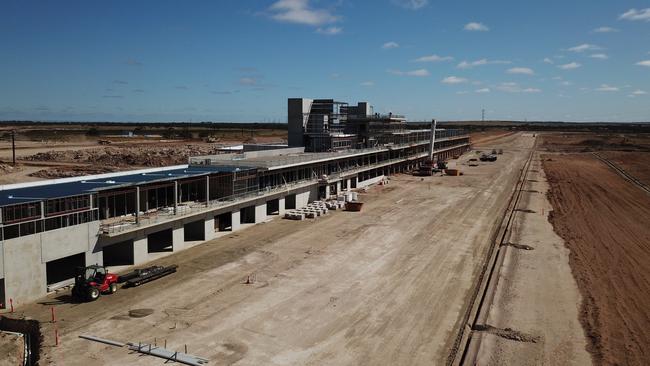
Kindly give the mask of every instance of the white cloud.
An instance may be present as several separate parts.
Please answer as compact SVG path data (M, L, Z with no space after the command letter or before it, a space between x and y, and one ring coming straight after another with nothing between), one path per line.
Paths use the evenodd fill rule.
M650 67L650 60L646 60L638 62L637 61L636 65L641 66Z
M608 33L617 32L620 30L611 27L603 26L593 30L594 33Z
M595 54L593 54L589 56L590 58L601 59L607 59L609 58L607 54L599 53Z
M467 61L463 61L457 65L457 68L463 69L467 69L479 66L491 64L511 64L511 61L497 60L480 59L475 61L469 62Z
M360 83L361 86L370 87L375 85L374 81L365 81Z
M514 82L501 82L496 88L497 90L510 93L537 93L541 92L541 89L529 87L527 88L523 88L518 84Z
M256 78L250 77L243 77L239 79L239 84L249 86L256 85L258 81L257 80Z
M557 67L563 70L569 70L576 69L582 66L580 63L575 62L571 62L566 64L560 65Z
M619 19L631 20L632 21L639 20L646 21L650 21L650 8L646 8L641 10L638 10L633 8L624 13L619 16Z
M563 86L571 86L572 84L572 82L568 81L561 81L559 84Z
M547 57L543 59L543 62L549 64L554 64L554 61L551 59Z
M636 90L630 94L634 95L644 95L649 94L645 91L641 90L638 89Z
M422 56L412 61L417 62L438 62L449 61L453 60L453 57L449 56L441 56L437 55L433 54L435 55Z
M392 70L388 70L388 72L393 74L395 75L404 76L425 77L430 75L429 71L426 69L419 69L410 71Z
M580 52L588 51L601 50L602 48L598 46L590 44L580 44L582 45L575 46L568 49L568 51L581 53Z
M459 84L468 82L468 79L460 77L452 76L448 76L441 80L442 83L449 84Z
M467 23L464 27L464 30L469 31L489 31L489 28L483 24L478 22L469 22L471 23Z
M419 9L427 5L428 4L428 0L392 0L393 3L408 9L415 10Z
M456 94L460 95L464 95L470 93L467 91L457 91Z
M611 86L607 84L601 84L601 86L600 87L595 89L596 91L611 92L616 92L620 90L618 87Z
M524 67L515 67L507 70L506 72L510 74L519 74L530 75L534 75L534 71L532 69Z
M382 45L382 49L388 49L399 48L399 44L393 41L388 41L390 42L387 42Z
M271 18L281 22L285 22L303 24L314 26L318 26L339 21L340 17L333 14L329 9L315 9L311 7L308 0L279 0L271 5L269 9L271 12Z
M336 35L342 33L343 29L342 27L331 26L331 27L322 28L318 28L316 31L317 33L327 35Z
M490 89L488 88L483 88L475 90L476 93L489 93L490 91Z

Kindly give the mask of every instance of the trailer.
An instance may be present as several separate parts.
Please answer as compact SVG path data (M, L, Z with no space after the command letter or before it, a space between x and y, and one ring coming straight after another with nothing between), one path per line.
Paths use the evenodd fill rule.
M121 282L125 282L124 283L123 287L136 287L142 284L149 282L176 272L178 267L177 265L171 265L166 267L160 266L153 266L135 270L120 277Z

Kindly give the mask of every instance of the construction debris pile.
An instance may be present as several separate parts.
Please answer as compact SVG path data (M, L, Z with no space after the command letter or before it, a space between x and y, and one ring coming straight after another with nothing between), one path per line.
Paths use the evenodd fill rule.
M90 164L113 167L131 167L135 166L154 167L170 165L186 164L189 156L216 154L218 149L211 145L195 145L190 144L178 146L158 146L136 147L109 147L72 151L51 151L34 154L23 159L33 161L58 162L70 162Z

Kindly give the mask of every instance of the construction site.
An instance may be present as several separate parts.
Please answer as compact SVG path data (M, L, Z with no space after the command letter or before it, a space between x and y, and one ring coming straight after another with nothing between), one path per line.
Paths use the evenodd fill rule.
M402 115L376 113L367 101L351 105L331 99L289 98L287 131L236 132L217 141L168 141L159 136L142 137L134 149L126 137L87 137L72 148L32 141L2 143L6 184L0 187L1 226L0 263L0 351L6 356L1 365L82 365L88 363L118 365L161 365L169 362L192 365L358 365L647 364L650 242L647 220L650 215L650 134L646 133L527 131L505 128L478 131L431 124L410 125Z

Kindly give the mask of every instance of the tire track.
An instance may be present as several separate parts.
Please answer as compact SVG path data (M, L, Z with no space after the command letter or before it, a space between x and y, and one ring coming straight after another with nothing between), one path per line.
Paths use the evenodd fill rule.
M459 332L454 346L447 360L447 365L474 365L480 344L480 338L477 333L485 330L487 317L494 295L498 281L499 274L508 245L507 237L513 220L517 212L518 205L522 195L525 191L525 186L537 145L537 138L534 143L521 171L518 182L511 196L506 210L498 223L499 230L494 233L492 240L493 244L487 257L468 308L462 327Z
M632 175L627 172L616 164L610 160L596 152L593 153L593 155L598 159L614 170L614 171L620 175L626 180L635 185L639 188L643 190L650 195L650 187L642 182L638 179Z

